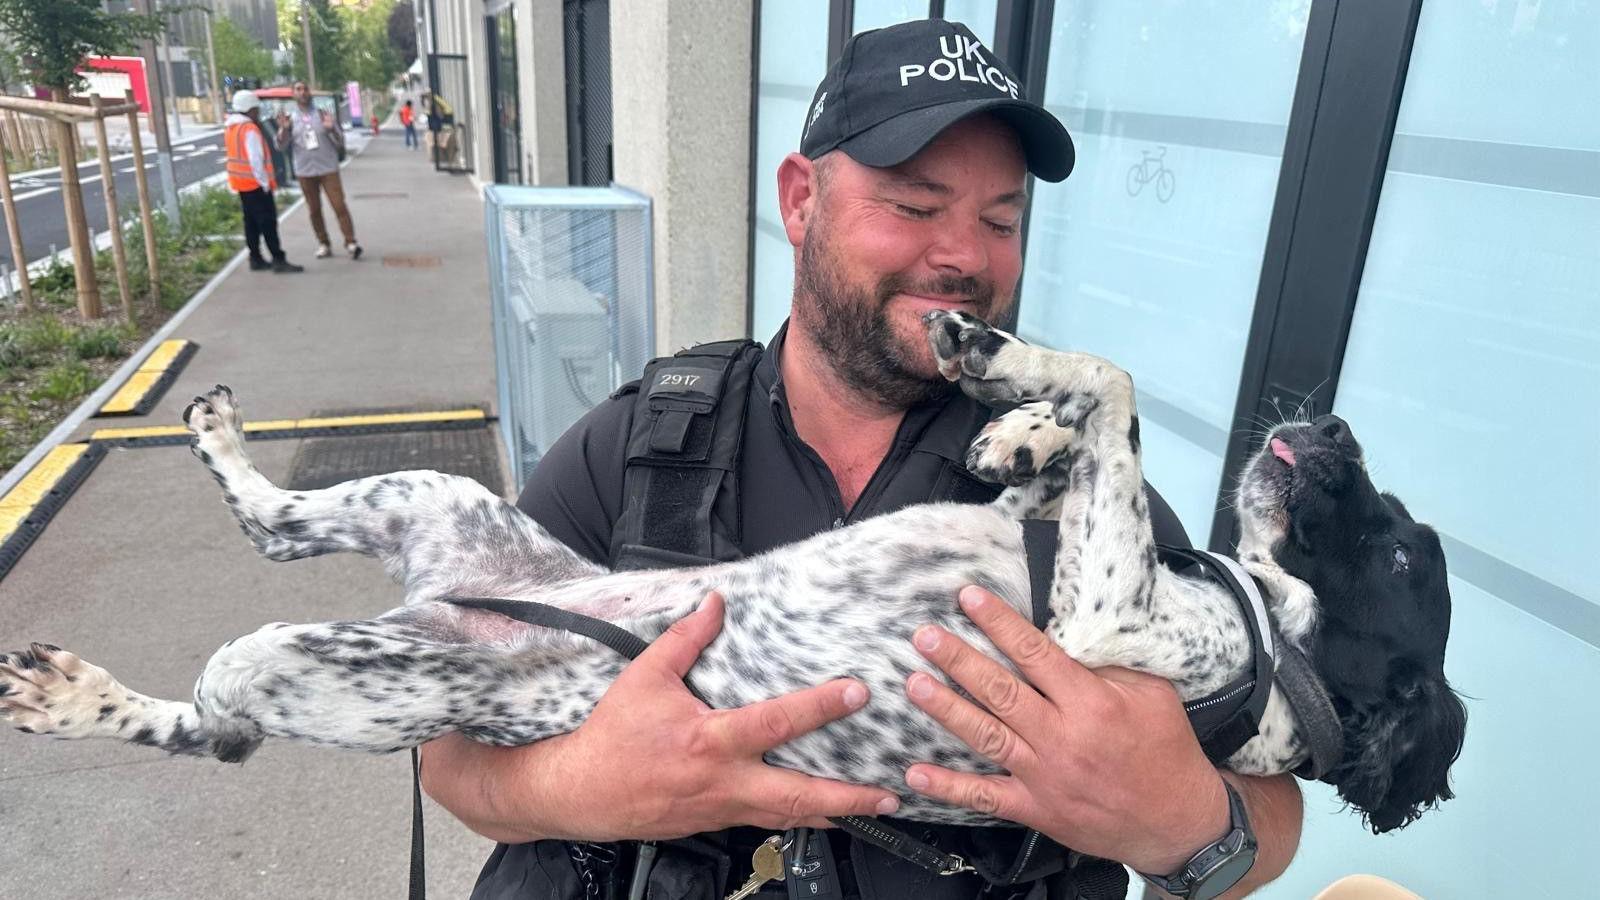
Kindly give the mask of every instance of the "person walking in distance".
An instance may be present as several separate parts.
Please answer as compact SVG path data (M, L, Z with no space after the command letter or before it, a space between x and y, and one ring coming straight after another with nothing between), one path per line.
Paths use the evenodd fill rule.
M325 193L337 219L345 244L345 249L352 259L358 259L364 251L356 238L352 220L345 199L339 168L339 156L344 144L343 131L330 114L315 109L309 87L304 81L295 81L293 90L296 106L294 111L278 115L277 141L292 157L293 168L307 205L311 224L319 245L315 255L320 258L331 256L331 247L322 213L321 198Z
M416 149L418 145L417 134L415 124L415 115L412 101L408 99L404 103L399 112L399 119L404 129L405 146L412 149Z
M276 273L303 272L303 267L288 262L279 240L274 192L277 186L274 168L259 120L260 101L252 91L242 90L234 94L232 102L233 113L227 119L225 128L226 168L229 188L240 197L250 268L255 271L270 269ZM271 256L270 262L260 253L263 239Z

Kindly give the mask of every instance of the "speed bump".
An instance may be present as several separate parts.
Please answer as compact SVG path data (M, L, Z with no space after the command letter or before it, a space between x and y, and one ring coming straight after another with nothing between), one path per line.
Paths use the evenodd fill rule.
M199 347L192 341L175 339L163 341L100 409L96 417L119 416L141 416L148 415Z
M0 499L0 578L4 577L43 530L55 513L106 453L106 445L93 443L71 443L55 447L29 471L27 475Z

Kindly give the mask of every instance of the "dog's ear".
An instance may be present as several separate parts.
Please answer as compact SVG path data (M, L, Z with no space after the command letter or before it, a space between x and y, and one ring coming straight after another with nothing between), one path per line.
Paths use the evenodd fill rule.
M1383 703L1347 711L1342 717L1345 734L1345 757L1341 765L1325 779L1335 785L1341 797L1357 809L1375 834L1402 827L1417 819L1423 812L1454 796L1449 785L1449 769L1460 755L1466 727L1466 707L1442 675L1414 670L1394 686Z

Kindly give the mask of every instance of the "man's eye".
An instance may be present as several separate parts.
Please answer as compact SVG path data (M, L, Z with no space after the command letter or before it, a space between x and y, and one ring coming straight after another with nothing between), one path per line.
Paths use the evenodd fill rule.
M1009 224L985 219L985 223L997 234L1003 236L1010 236L1016 234L1018 230L1018 225L1013 223Z
M933 215L933 211L928 209L914 207L901 204L895 204L899 212L911 218L918 219L924 219L929 218Z
M1393 552L1393 574L1400 574L1409 571L1409 557L1404 547L1400 545L1395 545Z

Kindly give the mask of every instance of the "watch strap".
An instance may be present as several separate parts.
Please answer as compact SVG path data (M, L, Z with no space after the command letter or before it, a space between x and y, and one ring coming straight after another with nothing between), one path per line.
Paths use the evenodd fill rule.
M1141 876L1159 889L1184 900L1210 900L1237 884L1253 865L1256 843L1242 799L1233 786L1224 779L1224 785L1228 799L1230 822L1228 831L1224 836L1198 851L1172 874L1165 876L1156 876L1140 872ZM1249 863L1241 867L1223 865L1236 859L1241 859L1247 854Z

